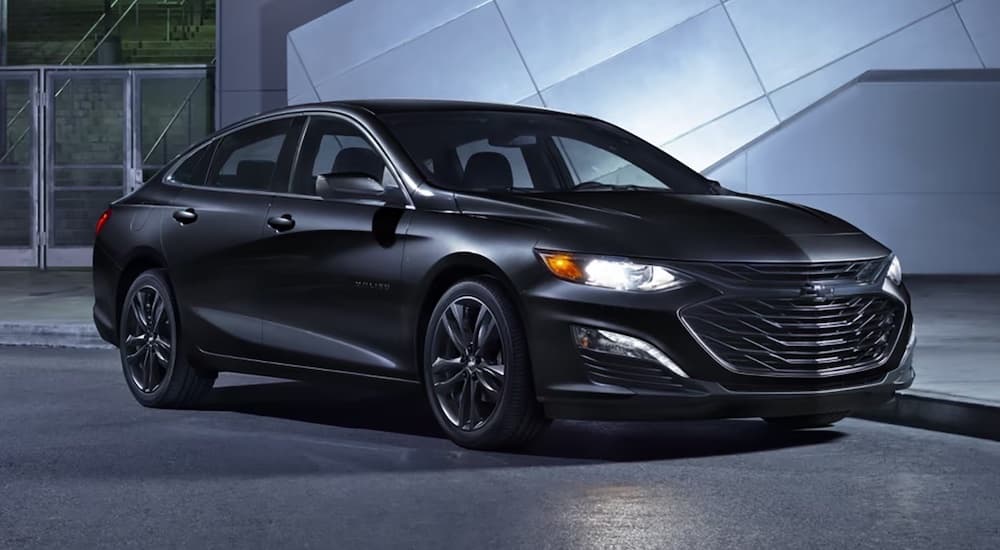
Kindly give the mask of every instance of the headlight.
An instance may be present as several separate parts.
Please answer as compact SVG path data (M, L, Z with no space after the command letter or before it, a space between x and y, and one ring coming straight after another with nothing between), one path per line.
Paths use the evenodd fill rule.
M539 252L539 256L551 273L557 277L573 282L611 289L631 291L658 291L676 288L686 284L689 280L661 265L636 263L624 258L617 258L581 255L559 252Z
M892 260L886 276L890 281L897 285L901 284L902 280L902 271L900 262L898 257L894 256Z

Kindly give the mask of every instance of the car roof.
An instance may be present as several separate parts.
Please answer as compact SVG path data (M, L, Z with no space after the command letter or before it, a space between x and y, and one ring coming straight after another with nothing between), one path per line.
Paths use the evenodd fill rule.
M399 99L372 99L342 100L295 105L290 108L299 109L313 107L351 107L364 109L377 115L393 113L412 112L473 110L478 111L546 112L550 113L559 111L526 105L485 102L436 99Z
M589 116L552 109L526 105L454 100L432 99L401 99L375 99L341 100L291 105L264 112L228 125L216 131L212 137L227 133L238 127L258 123L276 117L312 110L360 110L367 111L377 116L385 114L399 113L462 111L482 111L515 112L568 115L589 118Z

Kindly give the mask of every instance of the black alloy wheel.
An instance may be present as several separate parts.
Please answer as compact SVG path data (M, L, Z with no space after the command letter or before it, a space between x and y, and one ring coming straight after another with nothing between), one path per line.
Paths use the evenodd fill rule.
M424 382L434 414L442 428L455 442L467 447L481 449L494 449L520 446L532 439L547 423L535 398L524 332L515 308L501 286L491 279L481 278L457 283L442 296L432 314L427 327L424 350Z
M134 280L123 300L119 326L119 347L124 375L130 390L140 404L150 407L173 408L190 407L198 404L214 384L216 373L203 371L190 366L179 353L181 339L180 328L177 321L176 306L164 270L151 270L143 273Z
M472 431L483 426L495 413L504 389L504 351L495 316L483 302L473 296L459 296L445 308L434 329L432 361L430 367L434 390L439 407L451 424L464 431Z
M173 359L174 332L165 312L166 308L163 297L154 286L147 284L135 290L126 308L125 327L123 346L125 368L136 388L143 393L154 393L164 380Z

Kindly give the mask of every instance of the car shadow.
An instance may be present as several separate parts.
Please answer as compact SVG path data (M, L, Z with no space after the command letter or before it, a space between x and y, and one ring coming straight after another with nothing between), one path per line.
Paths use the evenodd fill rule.
M620 462L682 459L758 452L831 443L845 436L843 432L832 429L789 431L774 427L756 419L731 420L628 422L555 421L531 446L508 455L573 461L599 461ZM330 385L293 382L277 382L221 387L214 390L202 410L227 411L329 426L429 438L449 449L451 444L437 426L420 387L408 385L358 383ZM395 438L393 444L416 444L414 440Z

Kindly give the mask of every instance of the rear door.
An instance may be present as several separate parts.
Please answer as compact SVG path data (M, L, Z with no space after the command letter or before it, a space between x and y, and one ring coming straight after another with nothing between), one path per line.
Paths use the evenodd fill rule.
M218 354L245 357L258 355L261 336L261 323L255 299L262 289L256 273L268 261L261 254L266 215L274 187L286 189L292 158L303 120L287 117L254 124L220 137L198 158L191 158L168 176L167 183L182 185L175 200L176 208L165 220L162 236L173 286L178 300L185 339L190 349Z
M269 230L266 247L267 264L262 282L268 289L261 295L265 357L271 361L321 369L347 370L380 376L409 377L403 370L413 365L409 353L412 335L405 334L405 313L399 280L405 234L412 210L379 149L364 131L345 118L330 116L313 116L307 126L293 177L285 194L274 197L267 219L276 225ZM321 199L316 192L317 175L341 173L365 174L384 184L384 199Z

